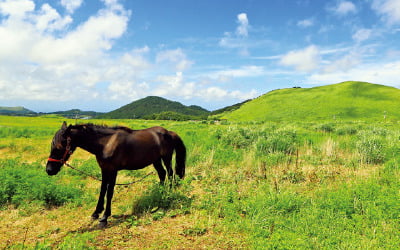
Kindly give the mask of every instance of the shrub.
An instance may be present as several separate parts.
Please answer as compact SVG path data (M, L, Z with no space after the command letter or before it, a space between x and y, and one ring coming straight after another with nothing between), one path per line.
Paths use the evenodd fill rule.
M361 157L361 162L369 164L379 164L384 162L385 160L385 142L383 138L375 134L370 132L366 132L361 135L356 144L356 146L357 150Z
M251 129L247 128L230 127L226 130L217 130L216 135L217 139L221 141L223 143L234 147L235 148L243 148L247 147L252 144L255 139L257 136L256 135Z
M18 206L24 203L37 202L47 206L58 206L74 200L82 194L81 190L72 184L62 184L56 183L57 179L49 177L38 163L32 164L21 163L17 160L6 160L0 162L0 176L2 176L2 185L0 185L0 206L11 204Z
M357 129L352 126L343 126L345 127L338 128L336 131L337 134L340 135L353 135L357 134Z
M267 154L276 153L293 154L296 150L297 136L295 132L291 131L280 131L268 134L265 136L259 138L256 144L257 155L260 156Z
M316 130L321 131L326 133L330 133L334 131L335 130L334 125L335 124L328 123L327 124L323 124L317 127Z

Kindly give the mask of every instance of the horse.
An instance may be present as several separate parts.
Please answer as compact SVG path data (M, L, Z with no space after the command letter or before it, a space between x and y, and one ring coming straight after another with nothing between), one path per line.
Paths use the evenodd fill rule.
M62 126L55 134L51 144L51 151L46 166L46 171L48 175L56 175L72 154L77 147L79 147L95 155L102 174L102 179L100 193L95 211L91 216L94 220L98 219L102 227L106 227L108 218L111 214L111 202L113 195L118 171L123 169L128 170L138 170L152 164L156 170L161 184L165 183L166 173L171 181L176 175L183 180L185 173L186 148L181 138L174 131L169 131L162 127L155 127L139 130L133 130L129 128L121 126L111 127L91 124L71 125L67 126L67 122L63 122ZM175 172L175 176L171 164L172 158L174 150L176 159ZM104 210L104 200L107 193L107 199L105 211ZM99 220L99 216L104 211L103 216ZM162 162L165 164L166 172L163 166Z

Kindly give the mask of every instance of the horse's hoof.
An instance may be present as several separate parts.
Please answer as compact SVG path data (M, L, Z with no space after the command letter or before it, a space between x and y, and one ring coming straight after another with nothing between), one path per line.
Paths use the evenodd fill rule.
M99 218L99 214L94 213L94 214L91 215L92 220L97 220Z
M108 221L100 221L99 223L99 227L102 228L106 228L108 223L106 222Z

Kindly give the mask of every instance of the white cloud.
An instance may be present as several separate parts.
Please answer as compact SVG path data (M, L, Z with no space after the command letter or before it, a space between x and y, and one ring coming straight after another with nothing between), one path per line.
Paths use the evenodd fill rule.
M208 77L217 80L221 82L226 82L231 81L232 78L254 77L258 77L266 74L264 67L260 66L252 65L248 65L235 69L225 69L216 71L208 74Z
M0 13L7 16L10 16L10 18L24 18L26 13L34 11L35 7L35 3L33 1L29 0L6 0L0 2Z
M354 52L347 55L346 55L339 59L333 61L329 61L326 66L322 69L322 72L327 73L335 73L346 72L350 70L361 63L360 56Z
M333 9L336 14L341 15L345 15L358 12L357 11L357 9L355 5L350 1L340 1L337 6Z
M214 87L210 87L200 90L197 94L197 96L202 97L206 100L209 101L217 101L227 99L232 99L240 101L242 101L255 98L258 94L258 92L257 91L253 89L247 92L242 92L237 90L235 91L230 91L223 89L219 87L213 86Z
M327 73L323 72L312 74L308 79L309 82L317 84L328 84L351 80L364 81L373 83L377 83L399 87L399 83L400 61L393 61L395 62L364 64L360 65L349 70L340 72L336 71Z
M168 50L159 52L156 57L156 62L159 63L166 63L171 64L176 71L183 71L191 67L191 65L195 62L188 60L186 54L181 50L183 49L176 49L174 50Z
M241 13L237 15L237 21L238 25L234 34L231 32L224 32L224 36L220 39L219 44L222 47L232 49L239 49L239 54L243 56L248 56L249 54L248 48L247 39L249 35L249 27L250 27L248 18L246 13Z
M116 2L112 5L108 5L102 9L72 30L66 30L65 27L73 22L72 18L68 15L62 16L52 7L48 3L44 3L37 11L33 2L25 0L0 1L0 11L3 16L0 26L0 79L1 85L0 99L49 100L59 99L62 95L64 100L86 98L97 94L92 88L104 77L107 70L117 63L105 54L112 46L114 40L120 38L126 29L130 13L121 8ZM132 70L138 57L126 56L118 59Z
M84 0L61 0L61 5L64 6L69 13L72 13L82 5L83 1Z
M314 25L314 23L313 19L303 19L305 20L301 20L297 22L297 26L302 27L300 28L305 28L310 27Z
M243 37L247 37L248 35L249 22L246 13L241 13L237 15L237 21L239 25L238 26L236 30L236 34L239 36Z
M372 34L372 30L370 29L359 29L354 33L352 37L353 39L354 40L359 43L366 40L370 38Z
M73 21L71 17L69 16L61 17L57 10L53 8L48 4L43 4L38 14L35 19L36 24L36 28L40 31L44 32L43 31L47 30L49 31L60 30L64 28Z
M386 22L390 25L396 24L400 23L400 0L373 0L372 7L377 13L381 15Z
M238 100L240 101L253 98L257 96L258 94L256 90L252 90L248 92L244 92L236 90L227 90L217 86L213 86L202 88L202 85L196 82L192 81L186 81L184 76L182 72L177 72L176 75L168 76L158 76L157 81L161 83L157 87L152 93L156 95L173 98L184 98L182 99L198 98L207 101L219 101L228 99L231 100Z
M309 72L317 68L320 60L320 52L318 48L314 45L312 45L308 47L301 50L297 50L288 52L286 55L283 55L280 61L280 64L286 66L290 66L294 67L297 71L304 72Z

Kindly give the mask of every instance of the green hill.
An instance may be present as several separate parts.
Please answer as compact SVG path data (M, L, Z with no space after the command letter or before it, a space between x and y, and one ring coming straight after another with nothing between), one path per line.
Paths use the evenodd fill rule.
M48 113L46 114L54 114L62 116L68 118L72 119L79 118L77 119L88 118L95 118L103 113L92 111L83 111L79 109L72 109L70 110L64 111L60 111Z
M134 118L145 119L169 119L178 120L199 119L206 118L210 112L198 106L193 105L191 106L186 106L178 102L171 101L164 98L154 96L150 96L133 102L120 108L105 114L101 115L100 118L123 119L130 119Z
M383 120L385 116L388 119L400 120L400 90L396 88L363 82L356 82L350 81L337 84L311 88L295 88L275 90L246 103L237 110L220 115L220 118L235 121L275 121L318 120L341 119L372 120Z
M0 105L0 115L8 115L25 116L31 116L36 115L36 112L30 110L20 106L16 107L1 107Z
M252 100L250 99L244 101L240 103L239 103L229 106L227 106L223 108L215 110L210 113L211 117L212 115L216 115L226 112L231 112L238 109L244 104Z

